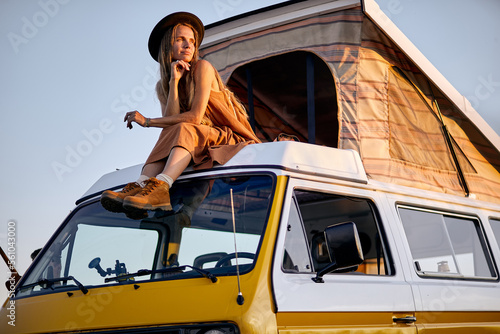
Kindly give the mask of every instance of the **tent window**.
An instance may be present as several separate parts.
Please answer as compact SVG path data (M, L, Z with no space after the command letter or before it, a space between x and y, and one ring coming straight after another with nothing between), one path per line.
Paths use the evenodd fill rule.
M272 141L281 133L296 135L301 141L334 147L338 147L338 134L339 130L337 96L333 75L327 64L315 54L303 51L296 51L255 61L237 68L233 73L228 81L228 85L235 93L243 103L249 112L250 121L257 135L264 141Z

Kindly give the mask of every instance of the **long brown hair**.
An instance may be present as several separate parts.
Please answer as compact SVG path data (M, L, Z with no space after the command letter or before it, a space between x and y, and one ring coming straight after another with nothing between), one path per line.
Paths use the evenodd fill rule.
M186 23L178 23L178 24L168 29L165 34L161 42L158 58L160 66L160 84L157 92L160 99L166 101L169 93L169 83L171 75L171 64L173 60L173 45L176 32L179 26L187 26L192 30L195 38L195 49L193 53L193 57L190 63L193 70L198 60L198 35L196 30L190 25ZM181 79L179 82L179 91L180 109L182 113L191 109L192 102L194 95L194 80L193 71L188 71Z
M188 27L193 31L195 38L195 48L191 62L191 70L184 75L179 82L179 90L180 112L190 111L194 95L195 86L194 75L194 70L199 57L198 46L198 35L196 30L190 25L186 23L180 23L168 29L165 34L161 42L158 59L160 66L160 81L157 87L157 93L160 100L167 101L169 90L169 84L171 73L171 65L173 58L173 45L176 32L178 27L182 25ZM227 87L223 82L217 70L214 67L214 72L220 89L224 94L225 99L228 104L232 106L236 117L236 112L242 114L248 119L248 115L243 105L235 95Z

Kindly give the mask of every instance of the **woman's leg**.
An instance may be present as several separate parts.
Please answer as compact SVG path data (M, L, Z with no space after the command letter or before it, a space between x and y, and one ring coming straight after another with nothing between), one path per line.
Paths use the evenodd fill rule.
M157 175L156 179L150 179L144 187L144 191L142 191L136 195L127 197L123 200L123 207L129 210L154 210L159 209L167 211L172 210L169 191L172 184L180 175L190 163L191 159L191 154L183 148L179 147L174 147L170 152L166 163L161 174ZM159 166L156 164L151 164L146 172L150 172Z
M142 188L150 177L155 177L162 181L166 181L171 188L173 182L176 180L189 164L191 160L191 155L187 150L181 147L174 147L171 151L167 159L162 160L145 165L137 182Z
M142 170L141 175L144 175L148 177L148 178L153 177L154 177L163 171L166 163L165 160L161 160L151 163L150 163L144 166Z
M185 149L181 147L174 147L171 151L164 167L162 173L171 177L174 182L188 166L191 160L191 154Z

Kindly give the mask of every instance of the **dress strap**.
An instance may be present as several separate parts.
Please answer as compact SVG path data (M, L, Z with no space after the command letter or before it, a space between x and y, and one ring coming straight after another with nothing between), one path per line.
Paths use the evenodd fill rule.
M226 86L222 81L219 74L218 73L217 69L210 63L214 71L215 76L219 87L219 90L224 94L226 101L228 101L231 105L235 118L237 118L237 114L234 105L233 100L231 94L233 94Z

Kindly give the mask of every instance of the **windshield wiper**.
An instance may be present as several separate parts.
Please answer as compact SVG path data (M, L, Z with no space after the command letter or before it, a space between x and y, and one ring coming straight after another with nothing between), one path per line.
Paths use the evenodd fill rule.
M113 281L117 281L126 280L130 278L155 274L163 273L167 273L182 272L188 268L189 268L197 272L203 276L209 279L214 283L218 281L217 277L208 271L200 268L195 267L188 265L183 265L183 266L167 268L155 270L143 269L137 271L139 272L108 278L105 279L105 283Z
M68 281L73 281L82 292L83 294L87 294L88 293L88 289L81 283L75 278L72 276L68 276L66 277L54 278L50 279L46 278L47 279L42 279L34 283L26 285L21 286L18 290L24 290L33 287L38 286L38 285L45 289L49 288L53 290L54 290L53 286L55 282Z

